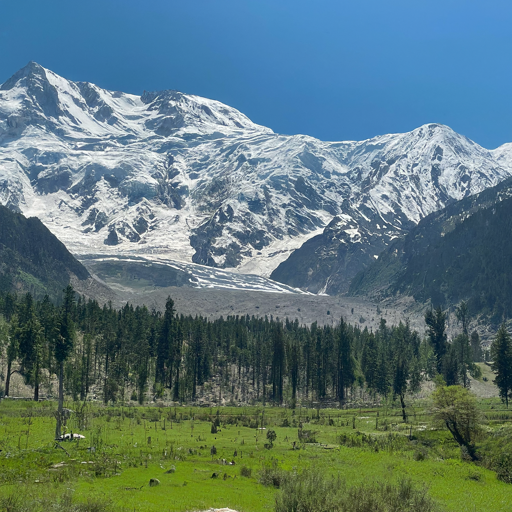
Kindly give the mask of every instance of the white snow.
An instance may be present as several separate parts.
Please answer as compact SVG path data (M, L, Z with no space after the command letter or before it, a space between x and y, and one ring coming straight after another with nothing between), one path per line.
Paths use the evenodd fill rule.
M415 222L444 205L448 199L459 199L487 188L512 175L512 143L489 151L443 125L427 124L408 133L383 135L366 141L324 142L305 135L285 136L255 124L239 111L216 101L171 91L140 96L103 90L94 84L74 83L36 65L26 71L10 89L0 91L0 202L21 210L26 215L39 217L64 244L77 255L136 255L160 261L191 263L196 250L190 241L198 227L209 221L218 225L211 240L212 257L218 265L228 262L228 248L238 244L240 259L232 269L235 273L267 276L296 249L313 236L319 235L335 215L339 217L352 242L362 242L360 225L371 226L381 234L400 231L404 220ZM112 228L118 233L119 245L104 244ZM211 273L197 277L200 286L209 286ZM223 280L215 274L216 287Z

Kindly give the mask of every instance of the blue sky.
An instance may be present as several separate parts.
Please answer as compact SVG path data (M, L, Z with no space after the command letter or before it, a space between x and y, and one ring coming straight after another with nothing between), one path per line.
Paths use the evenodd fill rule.
M175 89L216 99L239 109L255 121L283 134L305 133L326 140L364 139L383 133L408 131L427 122L444 123L489 149L512 140L512 2L508 0L396 0L318 0L314 1L290 0L80 0L0 0L0 83L32 59L66 78L93 82L105 88L140 94L145 90Z

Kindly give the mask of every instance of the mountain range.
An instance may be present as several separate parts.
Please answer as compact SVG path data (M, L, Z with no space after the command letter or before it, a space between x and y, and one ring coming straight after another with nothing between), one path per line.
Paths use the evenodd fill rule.
M394 240L404 237L420 220L450 204L487 189L512 176L512 143L490 151L443 125L427 124L407 133L378 136L364 141L326 142L304 135L281 135L254 123L236 109L215 101L170 90L135 95L105 90L91 83L69 81L32 61L0 86L0 203L29 216L37 216L78 258L107 255L144 257L149 260L192 263L266 277L315 293L337 294L347 291L353 276L371 264Z

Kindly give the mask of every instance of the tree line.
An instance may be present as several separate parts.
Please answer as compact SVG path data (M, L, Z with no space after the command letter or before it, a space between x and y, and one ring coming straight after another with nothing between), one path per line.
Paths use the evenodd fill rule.
M446 334L446 315L439 308L426 313L427 336L422 336L405 323L390 327L383 318L375 331L347 324L342 318L337 325L300 325L298 321L281 320L272 317L234 316L212 320L199 316L177 315L172 298L168 298L163 312L128 304L119 309L80 297L68 285L61 305L56 305L48 299L35 300L30 293L20 296L8 293L0 296L0 358L4 367L0 384L5 395L11 395L10 382L13 373L17 371L34 390L34 400L38 399L42 385L47 394L57 394L51 387L52 376L58 376L60 399L65 391L76 400L83 400L95 392L105 403L131 399L142 403L150 397L167 397L175 401L192 402L209 392L209 400L246 401L293 405L300 401L335 401L342 404L362 390L370 397L392 397L399 400L406 420L405 395L418 390L422 380L442 375L447 384L469 385L467 374L477 371L474 360L481 360L480 342L476 333L469 335L467 311L464 304L457 309L462 333L449 343Z

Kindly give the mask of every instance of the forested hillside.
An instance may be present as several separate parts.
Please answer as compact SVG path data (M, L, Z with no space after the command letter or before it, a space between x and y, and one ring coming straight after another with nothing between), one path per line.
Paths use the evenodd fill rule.
M396 242L379 256L378 260L370 267L356 276L351 285L350 291L351 295L388 295L399 294L412 295L416 300L437 305L453 305L463 300L467 300L471 315L483 314L496 324L512 315L512 180L506 180L502 184L456 203L423 219L404 239Z
M5 207L0 205L0 291L4 293L10 291L29 291L34 295L41 298L46 294L54 298L60 296L64 287L70 282L70 274L74 274L78 279L83 280L89 277L88 271L72 255L60 241L46 228L38 218L26 218L20 214L14 213Z

